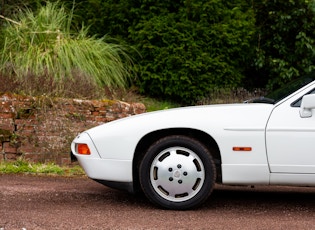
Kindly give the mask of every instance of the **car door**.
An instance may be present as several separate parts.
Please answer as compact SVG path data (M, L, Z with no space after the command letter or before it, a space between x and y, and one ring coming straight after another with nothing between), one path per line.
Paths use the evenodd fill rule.
M315 89L309 89L305 92L294 96L275 107L268 121L266 129L266 146L269 165L271 173L290 173L297 174L301 173L308 174L315 174L315 109L313 108L305 110L301 108L301 104L307 101L302 99L304 95L306 95L310 104L315 105Z

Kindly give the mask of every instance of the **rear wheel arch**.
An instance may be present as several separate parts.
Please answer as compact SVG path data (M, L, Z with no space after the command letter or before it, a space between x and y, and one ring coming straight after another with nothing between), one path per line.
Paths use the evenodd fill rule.
M140 164L145 154L152 144L161 139L168 136L179 135L189 137L196 140L205 146L211 154L211 155L214 160L216 167L217 176L216 181L221 183L221 157L220 153L219 148L215 140L208 134L202 131L193 129L185 128L173 128L171 129L165 129L152 132L144 136L139 142L135 150L133 162L133 175L134 187L135 191L141 191L139 179L139 172Z

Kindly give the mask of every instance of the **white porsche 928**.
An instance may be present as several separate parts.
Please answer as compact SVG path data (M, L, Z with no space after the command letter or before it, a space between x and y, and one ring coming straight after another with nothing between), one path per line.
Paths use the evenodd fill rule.
M274 185L315 186L315 135L315 84L314 77L308 76L300 79L273 93L266 97L256 98L241 104L215 105L188 107L152 112L121 119L98 126L81 133L72 141L71 150L85 171L88 177L107 186L120 189L124 189L130 192L143 191L150 201L163 208L183 210L193 208L203 203L209 196L213 190L215 183L230 185Z

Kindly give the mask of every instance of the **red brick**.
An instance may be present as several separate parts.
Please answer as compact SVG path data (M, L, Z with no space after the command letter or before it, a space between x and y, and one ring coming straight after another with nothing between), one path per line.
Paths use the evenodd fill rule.
M28 154L23 154L23 159L24 159L31 162L41 162L41 159L39 154L34 154L30 153L32 154L26 153Z
M93 111L95 112L92 112L92 116L99 116L100 114L101 113L97 111Z
M10 153L16 154L17 152L17 147L14 146L9 143L11 142L4 142L3 145L3 152L7 154Z
M30 144L22 144L21 147L18 148L18 151L24 154L32 154L34 153L39 154L41 153L41 149Z
M10 96L0 96L0 129L4 129L18 136L17 141L18 145L14 146L7 141L4 146L0 145L0 160L8 158L13 159L23 153L24 158L37 162L53 161L62 164L68 164L71 158L67 155L63 154L69 148L72 140L78 133L100 124L120 118L140 113L145 112L145 107L141 104L136 103L130 104L122 102L110 100L96 100L90 101L86 100L60 99L39 98L9 95ZM33 108L37 104L36 100L41 100L37 103L41 103L45 100L52 102L41 108ZM25 112L24 116L20 116L21 119L14 119L16 111ZM5 150L8 155L3 155ZM70 116L77 114L81 116Z
M96 118L95 116L95 121L98 122L104 122L104 124L107 120L107 118L105 117L97 116Z
M0 129L7 130L11 132L13 132L15 128L14 124L13 119L1 119L1 116L0 118Z
M5 153L4 156L5 160L11 161L15 160L14 161L18 159L18 155L13 153Z
M15 118L15 113L9 112L1 112L0 114L0 118L3 119L10 119L11 117L11 119Z
M59 163L63 166L72 164L71 163L71 161L70 156L66 158L62 157L64 158L61 158L61 162Z

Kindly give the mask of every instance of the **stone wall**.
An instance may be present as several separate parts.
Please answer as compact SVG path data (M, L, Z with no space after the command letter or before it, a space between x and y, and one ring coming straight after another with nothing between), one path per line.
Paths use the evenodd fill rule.
M74 137L79 133L90 128L113 120L145 112L145 106L140 103L132 103L130 104L118 101L106 100L83 100L73 99L51 98L45 96L39 97L29 97L9 94L0 94L0 161L9 160L14 160L21 158L34 162L52 162L62 165L71 163L70 156L70 145Z

